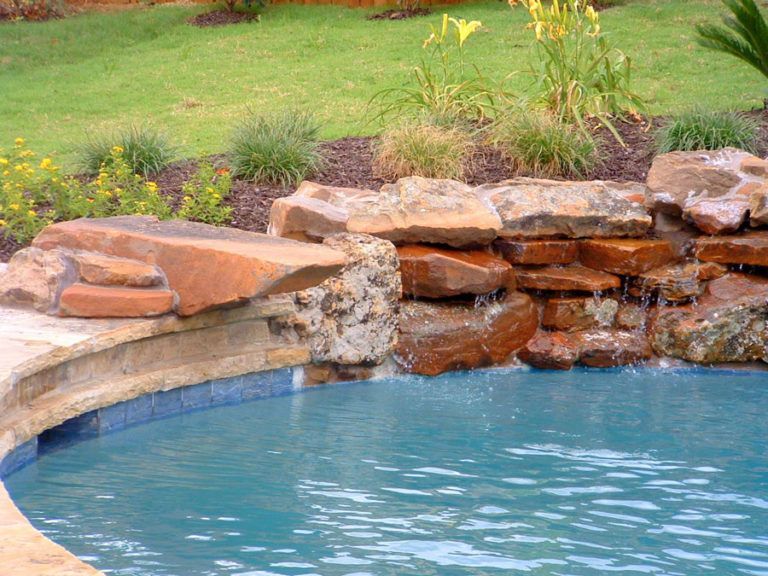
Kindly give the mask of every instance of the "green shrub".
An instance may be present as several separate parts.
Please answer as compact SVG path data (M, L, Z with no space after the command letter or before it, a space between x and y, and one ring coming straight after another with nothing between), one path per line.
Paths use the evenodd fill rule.
M416 176L435 178L461 179L473 148L472 137L466 132L454 127L446 127L425 123L408 123L385 131L374 146L373 168L375 176L392 180L403 177Z
M231 221L232 208L224 205L224 200L229 196L231 189L231 175L227 169L216 170L210 162L202 162L199 167L197 173L182 186L183 197L181 206L177 214L179 218L196 221L219 226L227 224Z
M714 150L726 147L733 147L755 153L757 149L759 134L759 122L737 112L712 112L700 110L696 110L672 118L668 123L656 132L656 149L659 154L673 151Z
M506 157L514 163L516 169L534 174L539 177L585 177L598 161L596 142L591 136L572 124L564 123L551 113L529 111L511 114L497 120L489 129L489 142L499 148Z
M723 4L730 10L731 14L722 17L724 26L708 24L697 26L697 40L702 46L731 55L754 67L768 78L768 25L759 8L753 0L723 0Z
M458 20L443 14L441 29L431 28L432 33L422 46L427 52L420 65L414 68L412 79L408 85L384 90L375 95L368 104L377 106L378 110L375 118L384 123L393 118L427 115L449 121L482 120L490 115L495 108L496 94L489 88L489 84L476 67L467 64L464 57L465 41L483 25L478 21Z
M322 157L319 150L318 135L320 126L310 113L287 111L272 115L251 114L238 125L231 136L228 153L229 160L233 176L260 182L287 185L295 184L320 169L322 165Z
M609 129L617 140L621 142L621 138L613 123L613 117L633 116L646 108L644 100L631 90L631 60L621 51L613 47L602 33L599 15L589 3L576 0L553 0L552 5L545 8L539 0L509 0L514 5L520 2L529 10L530 20L528 27L534 32L536 53L532 60L532 72L535 82L534 88L540 100L564 122L575 122L586 132L586 120L594 116Z
M107 135L92 136L83 144L77 148L77 163L83 173L91 175L98 173L102 166L109 163L112 159L112 149L117 146L123 149L122 158L130 169L135 173L145 176L156 174L166 167L175 159L178 150L169 140L165 134L147 126L131 126L130 128Z

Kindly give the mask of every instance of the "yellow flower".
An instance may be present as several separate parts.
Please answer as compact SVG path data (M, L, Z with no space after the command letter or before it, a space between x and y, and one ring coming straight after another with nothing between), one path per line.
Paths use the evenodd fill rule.
M1 157L0 158L0 166L4 166L9 164L9 160L7 158Z
M148 181L147 183L146 181L146 188L152 193L156 192L158 188L158 187L156 183L152 181Z
M4 177L8 177L11 174L9 170L4 170L2 174L3 174Z
M36 211L32 210L29 210L28 213L29 216L37 216L37 215Z
M14 166L14 169L19 172L23 171L25 169L23 165L18 164Z
M449 20L453 23L457 30L456 30L460 47L462 47L467 38L473 34L477 30L482 27L482 23L479 21L474 21L468 22L464 19L456 20L454 17Z
M41 162L39 166L42 169L47 169L51 167L52 163L52 162L50 158L44 158Z
M221 198L220 194L216 193L215 193L211 196L216 199L220 199Z
M19 157L26 158L32 157L36 154L33 151L29 150L24 150L19 153Z
M15 145L16 147L20 147L24 146L25 142L25 139L20 137L15 139Z
M0 227L5 227L6 225L6 221L1 219L0 220Z
M9 209L13 211L18 211L20 208L19 204L13 203L9 205Z
M121 154L124 152L124 148L120 146L114 146L112 149L112 153L117 154Z

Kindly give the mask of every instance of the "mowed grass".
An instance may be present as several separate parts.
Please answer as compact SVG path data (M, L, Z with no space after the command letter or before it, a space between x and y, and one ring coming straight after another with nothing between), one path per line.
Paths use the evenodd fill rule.
M134 123L147 123L166 130L188 156L222 151L235 121L249 110L262 111L295 108L313 111L323 124L323 138L375 133L380 127L366 123L366 104L377 91L405 83L423 53L421 46L431 24L437 24L442 10L437 8L432 16L401 21L366 21L369 11L329 6L284 5L268 7L260 22L202 29L188 25L185 20L206 7L169 5L103 13L92 12L46 23L0 23L0 147L8 147L16 136L24 136L36 151L55 154L69 166L73 147L90 131L98 133ZM719 0L631 0L625 5L602 13L603 26L617 45L633 58L636 89L649 100L653 114L668 114L698 106L714 109L745 109L760 105L767 85L757 72L727 57L698 48L692 37L695 23L716 20L722 9ZM507 86L521 91L528 81L523 73L531 56L531 32L524 29L527 13L496 0L445 7L452 16L481 20L485 28L468 42L466 57L492 78L501 79L515 72Z

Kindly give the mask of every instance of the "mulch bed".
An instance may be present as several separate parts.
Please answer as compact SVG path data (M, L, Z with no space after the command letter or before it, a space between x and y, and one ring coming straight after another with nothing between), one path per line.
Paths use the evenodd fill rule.
M383 12L377 13L367 16L367 20L402 20L415 17L425 16L431 14L430 10L426 8L418 8L411 10L406 10L390 9Z
M621 146L604 127L595 132L601 143L601 163L585 179L645 182L653 157L653 130L664 123L664 119L655 119L653 126L645 122L615 124L627 147ZM388 181L375 177L372 165L372 137L349 137L323 143L320 147L326 162L322 171L312 177L313 181L326 185L377 190ZM233 209L232 227L255 232L266 232L271 205L275 199L293 194L295 188L241 181L234 181L228 203ZM477 150L467 170L465 181L471 185L495 182L519 176L535 176L517 170L494 148L482 147ZM197 171L197 160L189 160L173 164L154 178L162 192L170 198L176 207L180 201L182 185ZM765 157L768 153L768 111L758 110L748 113L762 122L759 155ZM21 246L0 236L0 263L5 261ZM208 158L217 166L226 167L226 159L220 154Z
M221 10L216 10L200 14L188 19L188 23L200 27L204 27L219 26L238 23L254 21L259 21L261 17L257 14L244 12Z

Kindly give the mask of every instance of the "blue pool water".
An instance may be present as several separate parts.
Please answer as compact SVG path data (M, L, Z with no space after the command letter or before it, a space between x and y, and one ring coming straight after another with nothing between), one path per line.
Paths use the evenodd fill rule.
M568 373L485 372L324 387L315 391L178 416L92 439L46 455L6 480L19 507L50 537L109 574L194 576L207 575L439 576L531 574L546 575L643 574L664 575L768 575L768 374L584 371Z

